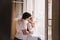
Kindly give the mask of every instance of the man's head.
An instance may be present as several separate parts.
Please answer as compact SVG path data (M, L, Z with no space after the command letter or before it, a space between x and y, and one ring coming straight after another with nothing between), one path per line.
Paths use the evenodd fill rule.
M31 15L31 14L27 12L25 12L24 14L23 12L22 19L27 19L32 16Z

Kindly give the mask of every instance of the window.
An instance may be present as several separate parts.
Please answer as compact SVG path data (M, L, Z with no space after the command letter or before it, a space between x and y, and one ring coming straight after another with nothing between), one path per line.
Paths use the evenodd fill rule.
M17 18L21 18L23 11L23 7L24 1L22 0L16 0L12 2L15 4L16 12L16 16Z
M38 36L39 37L43 40L45 40L46 35L45 34L45 15L46 17L45 12L45 0L17 0L13 1L13 4L15 4L14 8L15 6L16 15L13 17L17 17L18 19L21 18L23 12L27 12L25 11L32 13L32 15L34 19L35 23L34 36ZM48 40L52 40L52 35L51 37L52 33L51 35L52 29L51 31L52 27L52 0L48 0L48 35L47 33L48 37Z
M52 0L48 0L48 40L52 40Z
M45 0L26 0L28 1L24 0L26 1L22 0L24 1L20 0L17 0L13 1L15 4L16 12L16 16L17 18L21 17L22 14L25 8L28 9L26 11L31 13L35 21L35 25L34 32L33 36L36 36L37 38L37 36L41 38L43 40L45 40ZM25 1L26 3L27 4L24 3ZM25 4L26 7L24 7ZM41 3L42 3L42 4L41 5Z

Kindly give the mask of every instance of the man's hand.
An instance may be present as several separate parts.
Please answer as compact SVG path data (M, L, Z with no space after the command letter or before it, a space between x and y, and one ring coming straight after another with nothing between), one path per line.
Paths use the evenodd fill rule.
M22 30L22 31L24 35L28 35L29 33L30 32L26 30Z

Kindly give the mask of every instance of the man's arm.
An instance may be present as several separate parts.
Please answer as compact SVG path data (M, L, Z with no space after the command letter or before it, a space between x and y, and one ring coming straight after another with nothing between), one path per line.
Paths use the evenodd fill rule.
M24 35L28 35L29 34L29 30L28 32L25 28L25 30L22 30L22 31Z

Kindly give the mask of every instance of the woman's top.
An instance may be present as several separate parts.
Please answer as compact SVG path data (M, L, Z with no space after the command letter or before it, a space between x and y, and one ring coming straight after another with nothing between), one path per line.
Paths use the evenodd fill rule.
M33 34L33 28L29 22L27 25L28 31L31 33L29 34Z

